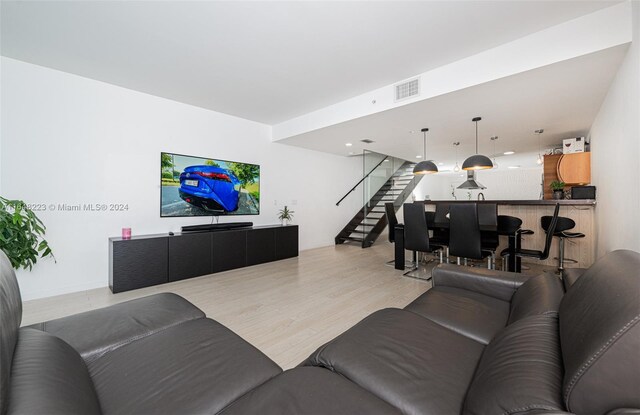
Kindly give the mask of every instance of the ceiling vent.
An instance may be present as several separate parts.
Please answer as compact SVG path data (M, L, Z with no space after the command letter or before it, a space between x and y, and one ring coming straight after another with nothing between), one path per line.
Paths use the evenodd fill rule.
M365 139L360 140L361 142L369 144L373 143L374 141L370 139L367 138Z
M420 94L420 78L416 78L411 80L397 84L395 86L395 102L403 100L416 96Z

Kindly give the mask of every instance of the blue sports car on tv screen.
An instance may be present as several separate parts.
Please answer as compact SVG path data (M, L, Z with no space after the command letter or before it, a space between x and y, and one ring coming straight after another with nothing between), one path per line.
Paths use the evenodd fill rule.
M179 177L180 184L179 191L180 198L188 203L206 210L232 212L238 210L241 183L235 175L229 170L219 167L203 165L192 166L186 167Z

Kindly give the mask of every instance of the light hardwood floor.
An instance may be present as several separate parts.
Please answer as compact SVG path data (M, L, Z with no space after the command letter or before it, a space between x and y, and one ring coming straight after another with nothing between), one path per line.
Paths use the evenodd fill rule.
M302 251L300 257L113 295L108 288L98 289L24 302L23 326L98 308L159 292L173 292L184 297L200 308L211 318L225 325L259 349L285 369L295 366L311 354L315 349L338 335L374 311L388 307L403 307L431 287L431 283L402 276L402 272L383 264L393 257L393 246L385 241L379 241L372 248L364 249L351 245L341 245Z

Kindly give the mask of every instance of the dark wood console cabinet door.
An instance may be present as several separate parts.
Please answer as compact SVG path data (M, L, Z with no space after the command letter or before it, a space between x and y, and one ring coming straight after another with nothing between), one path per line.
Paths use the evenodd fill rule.
M110 284L112 292L116 293L165 283L168 282L168 237L115 241L110 243L111 264L110 277Z
M185 234L168 238L169 246L169 271L168 275L169 281L176 281L199 276L206 275L212 273L212 234L208 232L200 233Z
M275 243L276 249L276 260L284 259L298 256L298 226L294 225L284 226L280 228L276 228L276 239Z
M276 256L275 241L276 228L267 228L265 229L253 229L247 233L247 242L246 246L247 258L247 265L254 265L274 261Z
M244 267L247 265L246 245L247 237L247 230L234 230L228 231L213 232L213 273Z

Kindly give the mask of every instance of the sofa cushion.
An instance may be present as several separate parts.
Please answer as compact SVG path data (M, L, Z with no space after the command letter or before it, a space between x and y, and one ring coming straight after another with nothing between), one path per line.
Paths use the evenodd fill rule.
M405 310L411 311L481 343L486 344L506 325L509 314L509 303L505 301L473 291L445 286L436 286L426 292L407 306Z
M499 271L482 268L463 267L451 264L439 264L433 269L432 274L433 286L446 286L464 289L496 298L505 301L510 301L517 288L531 276L520 273Z
M561 301L564 294L564 289L561 281L557 276L546 274L541 274L530 278L519 287L512 297L508 324L511 324L521 319L529 316L542 314L550 312L557 313Z
M211 319L198 319L182 323L114 350L89 364L89 368L104 414L216 413L247 392L280 373L281 369L258 350L225 327Z
M0 414L4 414L7 409L11 364L18 337L18 329L21 323L22 315L22 304L20 292L17 280L11 264L8 258L4 252L0 249Z
M558 330L558 322L556 313L525 318L504 328L485 349L470 387L464 405L464 414L473 415L522 413L534 410L564 410L561 395L563 370Z
M357 414L401 414L398 410L392 406L339 375L324 368L312 367L300 367L285 372L248 393L225 409L222 414L226 415L263 414L295 415L300 414L342 414L346 415Z
M205 317L204 313L185 299L175 294L169 293L163 293L145 297L82 313L30 326L52 334L64 340L76 349L87 362L92 361L111 351L132 341L186 321Z
M406 414L460 414L463 400L484 346L479 343L409 311L394 309L384 309L372 314L312 354L305 364L326 367L338 373L391 404Z
M581 275L564 296L559 310L560 332L565 371L563 396L568 409L572 412L589 415L607 413L618 408L640 408L640 281L640 253L619 250L612 252L599 260Z
M90 377L84 362L78 353L70 346L62 340L49 334L29 328L24 328L19 331L19 338L16 348L12 367L9 404L7 414L100 414L100 406Z

